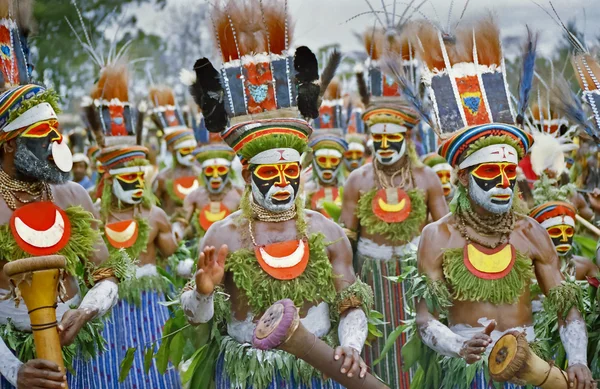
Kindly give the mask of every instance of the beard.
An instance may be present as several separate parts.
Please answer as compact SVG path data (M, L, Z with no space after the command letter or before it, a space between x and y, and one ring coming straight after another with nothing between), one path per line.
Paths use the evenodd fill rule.
M294 205L296 196L296 192L293 186L289 185L284 188L280 188L274 185L269 188L268 192L264 195L252 179L251 185L253 198L256 203L269 211L276 213L280 213L291 209ZM277 200L272 196L279 191L287 191L291 194L288 199L284 201Z
M474 179L473 175L469 175L469 187L468 191L470 199L474 201L477 205L490 212L496 214L501 214L509 212L512 207L513 199L514 194L512 188L499 188L495 187L487 191L481 188ZM504 202L499 202L491 198L495 195L509 195L511 196L509 200Z
M26 181L40 181L52 184L65 184L69 179L70 173L61 171L49 158L51 154L51 146L46 150L36 146L37 156L30 148L27 141L22 138L17 138L17 148L14 157L14 164L17 171L21 177Z

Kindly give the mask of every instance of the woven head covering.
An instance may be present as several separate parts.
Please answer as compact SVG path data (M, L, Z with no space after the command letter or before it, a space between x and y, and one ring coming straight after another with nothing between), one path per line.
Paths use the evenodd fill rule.
M312 149L313 153L320 149L333 149L339 152L341 157L348 148L348 144L344 138L342 133L338 130L315 130L312 135L309 141L309 147Z
M200 147L194 150L193 154L196 159L203 167L208 164L217 164L230 165L232 160L235 158L235 152L230 147L225 144L212 144Z
M21 134L31 125L38 122L48 120L58 120L57 112L60 112L57 101L58 97L55 92L33 84L29 84L9 89L0 95L0 144L15 138Z
M576 209L570 203L562 201L552 201L539 205L530 211L529 216L533 218L545 228L560 224L565 224L574 227L575 225Z
M299 162L301 153L305 151L312 128L304 118L312 119L318 116L319 101L334 73L338 63L326 67L323 85L319 85L318 63L314 54L305 46L297 48L293 57L288 51L293 33L293 27L284 2L252 0L242 3L232 0L214 6L212 18L215 25L215 37L221 52L223 64L218 72L206 58L199 59L194 66L194 73L184 71L192 96L203 112L207 129L211 132L221 132L221 137L239 155L243 165L271 163Z
M437 122L436 130L444 141L437 152L454 167L465 168L487 162L508 162L515 163L526 154L533 141L531 136L515 125L515 114L510 103L508 87L505 78L505 69L498 28L491 17L479 20L474 28L466 28L457 31L455 41L451 44L435 26L423 22L418 33L423 45L419 53L426 66L423 79L429 90ZM453 48L448 50L447 45L460 46L461 50Z
M142 146L133 145L131 146L112 146L102 149L97 159L102 165L104 169L108 172L127 167L143 165L148 164L147 159L148 149Z
M194 135L193 131L188 129L180 129L174 131L167 134L164 138L167 144L167 148L170 150L177 150L182 148L195 147L197 144Z
M87 153L88 158L93 161L96 160L97 157L100 151L100 149L97 145L93 145L88 148Z

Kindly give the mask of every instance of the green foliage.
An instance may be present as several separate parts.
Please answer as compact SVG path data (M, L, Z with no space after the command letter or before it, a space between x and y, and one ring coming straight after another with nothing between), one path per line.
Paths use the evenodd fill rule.
M568 201L569 197L575 194L576 188L573 184L569 184L562 186L557 185L557 180L549 178L544 172L534 184L533 194L535 203L536 206L553 201Z
M340 318L341 305L349 299L353 297L361 302L360 307L365 313L366 316L369 317L371 308L373 307L374 301L373 291L372 291L371 287L357 278L354 283L338 293L333 304L330 308L330 317L334 323L338 322Z
M563 281L561 285L551 288L546 298L543 303L544 310L554 315L560 315L564 320L571 308L575 308L584 313L583 292L580 286L574 282Z
M73 97L72 93L82 86L86 92L91 88L93 80L97 79L99 70L82 47L66 22L65 18L71 22L80 36L85 40L83 32L76 9L70 1L38 0L34 3L33 15L36 22L35 32L30 39L30 45L38 50L34 65L39 80L53 86L68 98ZM102 36L107 27L118 25L121 31L128 31L117 41L117 48L121 47L129 40L134 39L128 58L153 57L158 59L164 43L160 37L142 32L138 27L136 14L124 12L129 6L150 3L159 8L166 4L166 0L91 0L78 3L84 16L84 23L93 45L106 57L112 36ZM139 77L145 77L141 68Z
M425 203L423 191L417 189L413 189L406 191L410 200L411 210L407 219L399 223L388 223L378 218L374 213L372 207L372 202L378 191L377 187L361 196L359 200L356 212L362 226L366 229L369 234L376 235L381 235L394 242L410 242L415 236L419 235L421 227L425 223L427 215L427 207Z
M124 382L130 371L133 365L136 348L135 347L131 347L127 349L126 354L124 358L120 363L119 382Z

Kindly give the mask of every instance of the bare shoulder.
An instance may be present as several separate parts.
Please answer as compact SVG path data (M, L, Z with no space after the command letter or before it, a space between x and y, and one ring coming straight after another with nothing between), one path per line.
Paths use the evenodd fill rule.
M424 165L420 165L412 168L413 174L417 179L418 183L421 184L425 183L427 186L431 183L439 182L437 175L433 169L429 167Z
M161 208L155 205L154 204L150 210L150 218L154 220L156 220L162 223L169 223L169 220L167 215L165 211Z
M168 167L161 170L156 177L156 180L161 182L166 181L171 174L172 172L172 168Z
M536 220L526 215L520 215L516 223L516 228L520 231L529 239L535 239L540 234L547 235L546 229L539 224Z
M308 229L308 233L323 233L328 239L333 240L339 239L341 237L345 236L345 235L341 227L336 223L328 219L320 213L310 210L305 210L305 216L307 221Z
M53 195L56 202L58 204L63 208L79 205L91 212L96 212L90 196L86 189L74 182L69 181L63 184L52 186Z
M452 213L447 214L438 220L430 223L425 226L422 231L420 241L425 242L429 245L435 241L435 246L440 245L447 241L450 237L454 222L454 217Z
M357 189L370 188L372 185L372 171L373 173L372 163L366 163L366 164L354 170L350 174L347 178L344 186L347 188Z

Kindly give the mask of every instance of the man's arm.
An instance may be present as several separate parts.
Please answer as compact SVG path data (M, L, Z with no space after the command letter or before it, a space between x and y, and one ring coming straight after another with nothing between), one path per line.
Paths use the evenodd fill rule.
M437 221L447 214L448 214L449 210L439 178L432 169L428 167L424 167L424 174L426 175L428 188L427 195L428 204L427 205L433 221Z
M358 203L360 196L359 185L359 181L362 176L362 168L351 173L344 186L343 200L340 218L340 224L344 229L345 234L351 239L355 240L359 229L359 220L356 214Z
M471 339L465 338L452 332L449 328L438 320L439 312L430 312L424 299L418 299L416 303L416 322L419 334L423 342L429 347L441 355L465 359L467 363L473 363L481 359L481 355L492 341L489 335L495 327L495 322L490 323L481 333L474 335ZM419 273L427 277L427 283L445 282L441 258L443 244L432 244L432 242L446 242L448 237L448 231L440 223L433 223L426 226L422 233L418 249L417 260Z
M576 191L570 200L577 210L577 212L580 216L589 221L593 219L595 215L594 211L592 209L588 204L582 194Z
M171 256L177 250L178 246L170 224L166 214L161 208L154 206L152 208L152 215L156 222L156 226L158 230L155 243L160 252L165 258Z
M567 371L571 386L577 380L577 389L592 389L592 378L591 373L587 366L587 348L588 338L585 324L581 315L576 306L572 306L568 312L557 312L558 316L559 333L569 361L569 367ZM546 230L533 220L529 219L525 221L531 225L525 231L530 242L536 242L536 249L534 257L534 266L536 277L543 293L547 296L545 301L550 303L554 300L561 299L560 289L568 286L563 284L564 279L560 270L560 262L554 246ZM566 304L565 300L556 302L562 305Z

